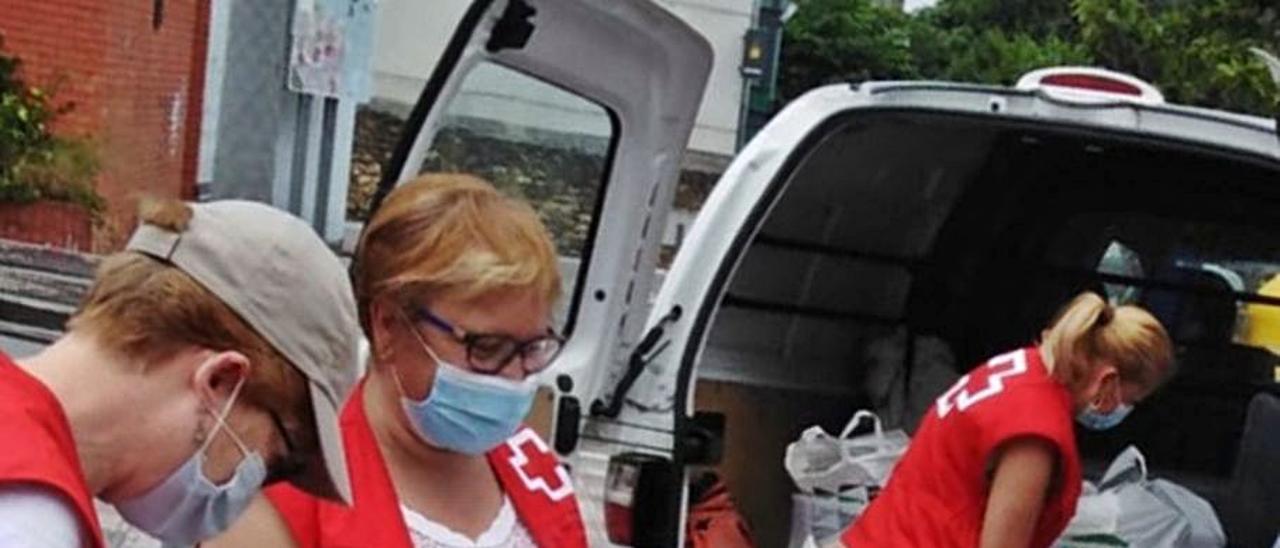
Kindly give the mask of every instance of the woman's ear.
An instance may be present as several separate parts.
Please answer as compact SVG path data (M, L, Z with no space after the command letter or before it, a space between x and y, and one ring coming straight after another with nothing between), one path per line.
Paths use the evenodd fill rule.
M1091 400L1101 412L1110 412L1123 403L1120 398L1120 387L1121 379L1117 369L1110 365L1102 365L1097 368L1093 385L1095 391Z
M391 342L394 338L392 334L399 319L394 309L395 305L389 298L383 297L372 301L370 312L370 353L374 358L375 363L381 363L389 361L394 357L394 351Z

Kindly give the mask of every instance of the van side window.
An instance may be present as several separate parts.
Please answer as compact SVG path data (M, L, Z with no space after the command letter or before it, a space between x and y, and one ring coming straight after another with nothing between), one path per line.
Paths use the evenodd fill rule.
M486 61L471 70L461 84L461 91L450 104L441 127L428 152L420 172L464 172L479 175L509 195L529 201L551 232L562 260L566 286L560 308L556 312L557 327L566 330L571 327L570 312L575 303L577 263L588 259L616 129L609 112L599 104L520 72Z
M1109 296L1129 295L1134 303L1145 307L1161 320L1178 348L1176 376L1116 438L1082 433L1081 446L1086 455L1098 458L1118 452L1122 444L1135 443L1149 455L1158 455L1163 465L1190 478L1228 478L1232 472L1238 440L1242 432L1245 407L1252 392L1273 382L1280 359L1269 350L1270 341L1258 327L1280 309L1268 300L1279 286L1267 287L1280 271L1280 255L1274 246L1275 232L1264 226L1240 223L1230 215L1193 219L1158 210L1121 210L1077 213L1068 218L1044 253L1052 271L1071 277L1082 275L1081 267L1100 255L1092 287L1104 289ZM1201 199L1205 211L1244 199L1224 194L1213 198L1222 205ZM1210 490L1209 500L1220 503L1222 494ZM1235 204L1240 211L1259 206Z

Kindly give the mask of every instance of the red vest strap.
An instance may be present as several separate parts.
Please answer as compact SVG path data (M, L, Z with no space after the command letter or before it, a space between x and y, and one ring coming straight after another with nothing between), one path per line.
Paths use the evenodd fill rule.
M0 484L35 484L49 489L61 496L74 508L86 536L93 548L104 548L105 544L89 490L80 467L69 424L60 404L42 383L22 370L5 355L0 353L0 448Z
M489 461L521 520L539 546L550 546L572 548L587 546L586 535L570 478L565 468L543 440L531 428L525 427L488 454Z
M384 548L412 548L398 498L364 411L362 384L344 406L341 421L354 500L353 508L317 499L291 486L281 484L267 489L267 495L290 528L294 538L301 548L351 548L369 546ZM543 440L531 429L523 428L511 438L490 452L487 458L522 523L539 546L547 548L586 548L585 532L568 474Z
M355 548L369 546L384 548L413 548L405 523L399 501L364 410L362 381L345 404L340 419L349 475L353 492L353 505L349 507L314 497L288 484L280 484L267 489L266 494L287 524L299 548Z

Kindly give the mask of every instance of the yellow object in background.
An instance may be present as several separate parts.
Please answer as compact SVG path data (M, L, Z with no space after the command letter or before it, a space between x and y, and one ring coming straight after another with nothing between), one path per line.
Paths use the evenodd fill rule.
M1249 302L1244 307L1244 321L1242 337L1237 342L1251 346L1268 350L1275 354L1280 355L1280 306L1268 304ZM1256 293L1260 296L1276 298L1280 298L1280 274L1271 278L1261 285Z

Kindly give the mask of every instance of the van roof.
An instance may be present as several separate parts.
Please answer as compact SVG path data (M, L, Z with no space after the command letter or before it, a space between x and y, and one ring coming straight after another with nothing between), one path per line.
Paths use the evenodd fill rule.
M937 110L1039 120L1061 124L1122 131L1150 137L1159 137L1230 149L1274 161L1280 160L1280 140L1276 120L1220 110L1164 103L1154 104L1132 101L1120 96L1110 102L1077 102L1036 89L1020 89L1002 86L936 81L874 81L854 84L837 84L816 89L808 94L820 103L828 103L837 93L847 99L849 91L856 93L853 108L896 108ZM796 101L804 103L806 96Z

